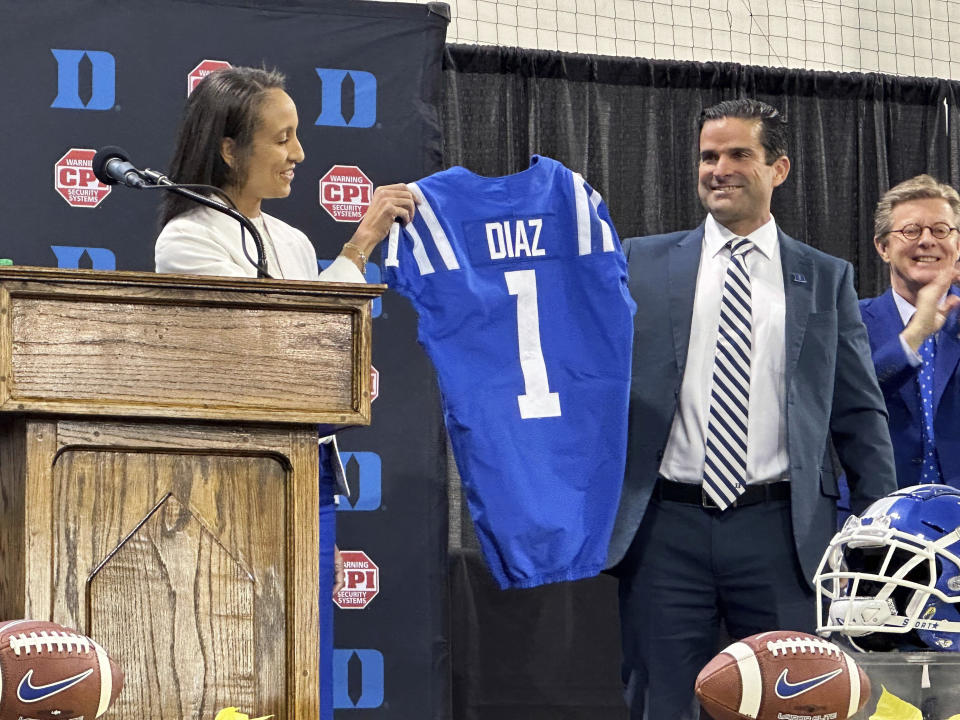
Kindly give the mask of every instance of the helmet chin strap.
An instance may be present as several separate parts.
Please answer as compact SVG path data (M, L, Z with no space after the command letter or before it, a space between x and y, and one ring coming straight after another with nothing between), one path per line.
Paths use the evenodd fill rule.
M960 622L947 620L917 620L915 629L919 630L937 632L960 632Z
M874 598L834 599L829 610L829 625L824 629L835 630L851 637L862 636L885 629L890 632L907 632L908 619L896 613L891 601Z

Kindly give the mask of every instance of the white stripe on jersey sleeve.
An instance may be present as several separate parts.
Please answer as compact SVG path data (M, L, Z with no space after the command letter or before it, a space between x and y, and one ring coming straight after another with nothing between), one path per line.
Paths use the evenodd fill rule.
M394 222L391 227L388 238L388 250L387 257L385 261L385 266L399 267L398 252L400 225L398 222Z
M758 660L754 651L746 644L742 642L737 642L726 648L723 652L733 657L737 662L740 673L742 689L740 705L738 711L741 715L751 718L756 718L759 712L762 694L762 678Z
M859 672L858 668L855 662L846 652L842 652L845 661L847 666L848 675L850 680L850 694L848 712L847 717L851 717L856 714L859 708L861 686Z
M417 263L421 275L426 275L434 272L434 268L427 254L422 239L411 221L406 227L406 231L410 236L413 242L413 255Z
M579 173L572 173L577 220L579 255L591 254L591 245L590 218L588 206L588 198L584 186L584 181L582 177Z
M600 224L602 235L602 247L604 252L612 252L614 248L611 229L607 222L599 216L599 206L602 201L601 195L594 189L590 197L590 201L593 206Z
M416 210L420 214L430 233L440 255L448 270L455 270L460 268L452 247L432 208L417 183L409 183L407 186L419 201Z
M421 238L412 223L408 223L406 229L413 242L412 252L421 275L433 274L434 269L427 255ZM388 239L388 251L385 266L399 267L398 253L400 232L401 228L399 223L395 222L391 227Z

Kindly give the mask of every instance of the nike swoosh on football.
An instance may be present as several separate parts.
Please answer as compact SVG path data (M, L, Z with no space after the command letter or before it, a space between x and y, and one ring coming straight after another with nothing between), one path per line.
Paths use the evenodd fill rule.
M19 683L17 694L20 701L26 703L40 702L77 684L93 673L92 668L79 674L56 682L43 685L32 685L33 669L28 670Z
M797 683L792 683L787 680L788 669L784 669L778 678L775 689L776 695L782 699L790 699L806 692L827 682L838 675L843 672L842 667L829 672Z

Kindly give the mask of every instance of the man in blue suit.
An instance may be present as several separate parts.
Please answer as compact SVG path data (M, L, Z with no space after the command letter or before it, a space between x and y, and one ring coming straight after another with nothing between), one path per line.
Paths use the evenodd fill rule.
M898 483L902 487L928 482L944 482L960 488L960 379L958 373L960 346L956 308L960 303L960 294L952 285L960 276L954 265L960 256L960 196L957 191L925 174L905 181L890 189L879 201L875 215L875 247L890 269L891 289L876 298L862 300L859 307L869 335L872 358L889 415L889 430L894 449Z
M734 100L706 109L701 116L698 192L709 216L696 230L625 240L631 291L637 304L626 477L607 562L619 578L624 677L632 718L682 720L698 717L694 686L697 674L717 651L721 620L732 637L777 629L812 631L815 625L814 591L809 581L835 528L837 484L827 447L831 439L846 470L857 509L897 488L883 400L871 365L866 332L859 315L851 265L791 239L778 228L770 212L772 192L789 174L784 122L776 109L755 100Z

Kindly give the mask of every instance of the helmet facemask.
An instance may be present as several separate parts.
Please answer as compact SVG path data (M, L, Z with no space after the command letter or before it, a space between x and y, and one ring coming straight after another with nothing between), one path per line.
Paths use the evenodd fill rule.
M923 513L901 511L913 509L926 498L899 497L903 490L875 503L860 517L851 517L827 548L814 579L817 590L818 632L825 634L836 632L846 635L855 647L862 650L923 649L960 650L960 625L958 611L960 599L960 560L954 552L960 547L960 530L921 520ZM957 518L960 523L960 493L952 491Z

